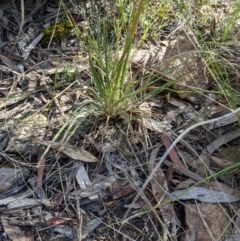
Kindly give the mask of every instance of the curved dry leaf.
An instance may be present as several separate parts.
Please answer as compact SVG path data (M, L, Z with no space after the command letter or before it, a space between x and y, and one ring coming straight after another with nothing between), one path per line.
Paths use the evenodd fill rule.
M194 203L191 201L185 201L184 203L185 223L185 232L182 232L186 235L184 238L180 238L180 240L189 241L210 241L215 240L222 241L226 241L226 238L232 234L232 221L228 210L223 207L219 204L205 203ZM231 239L234 240L236 239Z
M8 220L7 219L8 217L4 215L2 215L1 218L1 223L5 232L12 241L26 241L26 238L24 232L19 228L21 227L14 226L9 224Z
M75 177L79 186L80 186L81 190L86 190L87 188L92 186L92 185L86 170L83 164L84 163L80 163L78 167L75 167L78 169L76 173Z
M170 151L169 155L173 163L181 167L185 167L184 165L179 158L174 148ZM164 144L167 150L171 145L171 142L165 131L164 130L161 136Z
M73 228L69 226L61 224L61 225L54 226L53 229L54 232L61 234L68 238L70 240L74 240L76 236L76 230Z
M239 162L240 152L240 145L232 145L234 146L229 146L225 148L221 148L218 153L217 152L214 156L219 158L222 159L227 160L229 164L229 165L225 164L227 165L225 166L230 166L231 163L229 161L231 161L233 165L234 164L235 164Z
M193 185L197 182L192 179L187 179L181 182L176 186L176 190L183 189L185 189L191 186L192 185Z
M17 69L16 69L14 64L12 60L11 60L7 57L4 55L0 54L0 58L3 63L9 68L14 70L17 71Z
M65 154L71 158L75 160L77 160L87 162L97 162L100 160L93 155L82 147L75 146L68 144L65 143L65 144L59 142L43 141L39 140L35 140L36 143L51 147Z
M237 189L233 189L225 184L223 183L222 183L215 181L211 181L213 182L209 182L209 187L206 187L211 189L213 189L211 190L222 192L231 196L233 196L239 199L240 199L240 191Z
M155 198L158 204L159 203L160 203L167 200L169 198L168 189L168 188L165 176L161 168L159 168L155 173L151 181L152 191Z
M153 194L158 204L162 203L167 200L170 199L170 195L169 197L167 182L165 176L161 168L159 168L154 174L152 180L151 178L151 183ZM172 204L169 204L165 206L160 208L160 212L165 224L168 225L171 223L172 219L174 219L175 215L174 209Z
M151 180L151 183L153 194L157 202L159 203L169 197L168 194L168 188L166 179L164 174L161 168L159 168ZM151 173L154 167L154 164L156 160L158 151L160 147L158 145L158 147L153 149L150 156L149 163L149 173Z
M168 191L168 187L166 178L164 173L161 168L158 168L158 169L154 174L152 179L151 180L152 191L156 201L158 204L162 203L170 198ZM160 208L160 212L164 221L164 223L168 226L172 221L175 217L175 213L172 204L169 204L165 206ZM149 172L151 173L154 167L154 163L156 159L159 148L159 146L152 151L149 162L150 162L149 168Z
M82 233L81 238L86 238L89 234L93 233L94 230L101 224L102 224L102 220L100 218L97 218L93 219L85 225L84 225Z
M2 108L13 104L19 101L21 101L29 97L33 92L34 91L23 91L25 92L16 93L9 95L8 96L4 98L0 98L0 108Z
M27 59L30 53L40 41L44 35L43 33L39 34L29 45L29 46L24 49L23 50L22 57L25 59Z
M170 100L167 102L174 106L179 108L182 109L186 108L187 106L184 102L177 100Z
M219 158L211 155L208 155L212 161L213 161L221 167L224 168L231 166L237 163L234 162L226 159Z
M159 146L155 148L154 148L151 153L149 161L149 172L151 172L154 167L154 165L156 161L157 156L160 146Z
M15 201L16 200L22 199L23 198L32 196L32 192L29 188L28 190L22 193L16 194L18 195L13 195L10 197L5 198L1 199L0 200L0 205L7 205L11 202Z
M178 153L183 161L185 163L192 167L193 169L197 169L198 167L197 161L189 154L186 152L178 150Z
M185 168L175 165L173 165L174 170L179 173L184 175L194 180L195 181L199 182L201 181L206 185L208 185L208 182L206 181L202 181L203 177L198 174L189 170L188 169L184 167ZM166 160L164 162L165 165L170 166L172 163L170 161Z
M220 147L225 144L239 137L240 137L240 130L233 130L235 131L231 131L223 135L209 144L209 145L204 148L201 155L199 157L197 161L200 165L203 163L209 164L207 163L209 162L208 155L213 153L215 151Z
M46 221L48 225L57 225L65 223L69 220L70 220L72 219L61 217L54 217L52 218L51 218L47 220Z

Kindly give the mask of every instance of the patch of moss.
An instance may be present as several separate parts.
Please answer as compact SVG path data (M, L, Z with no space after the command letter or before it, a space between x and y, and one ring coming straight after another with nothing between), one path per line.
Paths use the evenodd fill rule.
M42 47L47 47L53 33L54 33L53 38L59 41L60 41L63 36L67 34L69 34L72 29L72 28L71 24L67 21L61 21L63 22L58 22L55 27L55 23L50 25L48 28L45 28L41 30L41 34L42 32L44 35L40 43L41 43Z

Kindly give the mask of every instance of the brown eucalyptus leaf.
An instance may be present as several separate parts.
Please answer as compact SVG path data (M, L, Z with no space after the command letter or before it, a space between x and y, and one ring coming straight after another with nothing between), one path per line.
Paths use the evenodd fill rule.
M228 211L224 207L219 204L205 203L200 203L189 201L184 201L185 222L186 222L184 234L187 235L183 239L181 238L178 240L200 241L225 240L232 235L232 230L230 217ZM233 240L240 240L238 239L230 239Z
M163 203L169 199L170 197L168 190L168 187L166 178L161 168L158 168L158 169L154 174L152 179L151 180L152 191L156 201L159 204ZM160 208L160 212L166 226L167 226L172 222L175 217L175 214L172 203L167 205ZM152 151L149 162L150 162L149 169L150 174L154 167L154 163L156 159L159 148L159 146Z
M209 188L215 191L224 192L222 193L227 194L235 197L239 199L240 199L240 191L237 189L232 189L232 188L228 186L223 183L222 183L215 181L211 181L213 182L209 182Z
M217 150L223 145L231 141L240 137L240 131L238 130L235 130L231 131L222 135L221 134L221 138L218 138L213 141L207 146L203 149L202 153L199 157L197 161L199 165L200 164L201 165L202 163L209 164L208 157L209 154L211 154Z
M164 174L161 168L159 168L155 173L152 178L151 183L153 194L158 204L163 203L169 199L170 197L168 190L167 182ZM160 212L165 224L168 226L172 221L173 218L174 220L175 214L172 204L168 204L160 208Z
M235 164L239 162L240 154L240 146L239 144L237 145L230 146L223 148L222 147L219 151L219 152L214 155L215 156L219 158L227 160L233 162Z
M186 108L187 106L184 102L176 100L170 100L167 102L174 106L182 109Z
M96 219L93 219L85 225L84 225L82 233L81 238L86 238L89 234L93 233L94 229L96 229L101 223L102 225L102 220L98 218L94 218Z
M51 147L58 150L58 151L63 153L75 160L77 160L87 162L97 162L100 160L93 155L89 152L83 149L85 148L81 147L75 146L68 144L64 143L47 141L35 140L36 143Z
M0 98L0 108L2 108L13 104L19 101L21 101L29 97L33 92L31 91L24 91L26 92L15 93L8 96L4 98Z
M169 155L173 163L181 167L185 167L179 158L174 148L170 151ZM169 137L168 137L166 132L164 131L161 136L164 144L167 150L171 145L171 143Z
M179 155L183 161L185 163L192 167L193 169L197 169L198 168L198 164L196 160L189 154L186 152L178 150L178 153Z
M175 190L184 189L190 187L190 186L195 184L197 182L195 181L194 180L189 178L190 179L187 179L183 181L178 184Z
M16 226L10 225L7 219L9 217L2 215L1 218L1 223L5 232L12 241L25 241L26 239L24 232L20 228Z
M113 200L120 199L118 198L124 197L133 192L135 190L130 186L126 185L125 180L121 179L123 180L118 179L120 180L117 180L113 183L112 184L109 189L111 190L109 191L113 193L112 194L111 196Z
M167 190L168 192L167 182L164 174L161 168L159 168L155 173L151 181L151 183L153 194L157 202L159 203L164 200L166 200L169 196Z
M225 168L230 166L236 164L234 161L231 161L226 159L220 158L210 155L209 154L210 159L220 166L220 167Z
M153 194L157 202L160 203L166 195L168 196L167 194L168 188L166 178L161 168L159 168L155 173L153 176L152 180L151 178L151 183ZM160 147L157 147L152 150L149 161L149 173L151 173L154 168L154 166L159 148Z
M10 60L7 56L0 54L0 58L3 63L8 67L11 69L16 70L14 71L18 70L16 69L14 64L12 60Z
M230 131L222 135L221 134L221 138L218 138L213 141L203 149L203 150L197 161L199 165L199 167L196 171L198 174L204 177L207 177L205 176L209 175L209 167L210 165L209 154L211 154L230 141L231 141L240 137L240 130L236 129L237 130Z

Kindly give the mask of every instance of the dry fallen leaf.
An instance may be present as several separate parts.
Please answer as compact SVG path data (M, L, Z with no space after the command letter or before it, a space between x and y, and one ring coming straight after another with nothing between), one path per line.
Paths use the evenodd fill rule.
M170 197L168 191L167 182L165 178L165 176L161 168L159 168L155 173L151 181L151 184L154 196L158 204L163 203L169 199ZM168 204L163 207L160 208L160 211L165 224L168 226L172 221L172 220L175 216L175 213L172 204Z
M14 63L11 59L4 55L0 54L0 58L3 63L8 67L11 69L15 70L16 72L17 70L15 66Z
M175 149L172 149L169 154L170 157L173 163L181 167L185 167L181 161L178 157L176 152ZM171 145L171 144L170 140L165 131L164 131L161 136L164 144L167 150Z
M174 171L175 171L188 177L189 177L195 181L200 182L200 181L206 185L207 186L208 186L208 182L207 181L203 181L203 180L202 176L201 176L196 173L189 170L184 167L184 168L177 165L173 165ZM166 160L164 162L165 165L170 166L172 163L170 161Z
M208 155L211 154L217 150L223 145L235 139L240 137L240 132L239 130L235 130L226 133L222 135L221 134L221 138L218 138L213 141L203 149L202 153L199 157L197 161L199 165L206 164L209 166L209 160ZM200 172L199 174L201 175Z
M186 223L185 232L184 231L185 236L182 240L180 237L180 240L203 241L224 240L232 234L231 221L228 213L226 209L219 204L205 203L200 203L189 201L185 201L184 203L185 219ZM235 240L234 238L230 240Z
M16 93L9 95L8 96L4 98L0 98L0 108L1 108L17 103L19 101L21 101L29 97L33 92L34 91L23 91L25 92Z
M179 200L184 200L195 199L203 202L214 203L222 203L235 202L240 200L240 198L226 193L212 190L202 187L193 187L188 190L189 191L180 190L172 192L171 195L175 197Z
M105 190L113 184L117 180L114 176L110 176L105 178L104 179L93 184L92 186L85 190L75 190L72 192L68 194L68 198L73 199L78 199L85 198L87 197L91 199L91 197L96 196L94 195L99 194L101 193L101 196L103 196L103 192L102 194L101 191L103 191Z
M70 220L72 219L61 217L54 217L52 218L51 218L46 221L48 225L56 225L65 223Z
M91 187L92 185L92 184L90 180L87 172L85 168L83 163L80 163L78 167L76 168L78 169L75 176L77 182L81 189L82 190L86 190L86 189Z
M239 162L240 154L240 146L239 144L237 145L230 146L223 148L222 148L213 156L222 159L218 165L225 167L226 165L226 167L230 166ZM219 161L220 160L216 160L215 162Z
M8 217L3 215L1 217L1 223L5 232L12 241L26 241L26 237L25 236L24 231L22 231L19 227L15 226L9 224L7 220Z
M171 164L168 168L166 174L165 173L167 183L169 184L169 182L173 179L173 175L174 171L173 164Z
M169 198L168 192L168 188L165 176L161 168L159 168L155 173L151 181L151 183L153 194L154 195L157 202L158 203L159 203Z
M37 199L29 198L23 198L21 199L17 199L9 203L7 206L8 210L9 209L26 208L27 207L39 206L42 205L42 201Z
M94 229L96 229L101 223L102 225L102 220L100 218L96 218L94 219L93 219L85 225L84 225L82 233L81 238L86 238L89 234L93 233Z
M64 240L75 240L76 234L76 230L70 226L68 225L58 224L60 225L57 225L53 227L53 231L56 233L58 233L65 236L67 238Z
M232 115L225 118L221 118L223 119L218 120L215 122L210 123L208 127L208 130L213 130L211 129L218 128L224 126L229 125L238 121L239 120L237 115Z
M223 192L224 193L235 197L239 199L240 199L240 191L237 189L232 189L232 188L228 186L223 183L222 183L215 181L211 181L213 182L209 182L209 186L206 188L209 188L215 191Z
M27 191L14 195L13 195L10 197L0 199L0 205L6 205L13 201L18 200L16 199L21 199L23 198L32 196L32 192L29 188Z
M177 185L175 190L184 189L185 189L191 186L192 185L193 185L197 182L195 181L194 180L189 178L190 179L187 179L183 181L182 181Z
M168 190L168 187L166 178L161 168L159 168L154 174L152 179L151 180L152 191L155 198L158 204L163 203L169 199L170 197ZM175 213L172 204L168 204L163 207L160 208L160 210L162 217L164 221L167 226L171 223L175 216ZM156 159L158 150L159 150L159 146L151 152L150 160L149 161L150 165L149 166L149 172L150 174L154 167L154 163Z
M201 154L198 158L197 163L198 161L199 166L196 171L196 173L197 173L203 177L205 177L212 173L209 171L210 161L209 155L211 154L230 141L231 141L240 137L240 132L237 128L236 130L230 131L226 133L221 135L221 138L217 138L204 148Z
M132 49L130 55L130 60L132 67L137 68L141 67L142 68L146 68L149 64L154 65L152 64L157 64L161 63L162 59L165 54L167 47L163 46L162 45L161 49L155 50L143 49L135 50L137 49ZM122 56L123 52L124 51L120 51L118 56Z
M113 183L112 184L110 187L110 191L112 194L111 196L113 200L119 199L120 198L126 196L131 193L135 191L134 190L131 186L126 186L125 181L126 180L119 180L121 179L117 180Z
M221 167L224 168L228 167L232 165L237 164L233 161L232 161L225 159L220 158L210 155L208 155L212 161L213 161Z
M75 146L68 144L64 143L47 141L35 140L36 143L51 147L58 150L58 151L62 152L67 155L71 158L75 160L77 160L87 162L97 162L100 160L93 155L89 152L83 149L85 148L81 147Z
M194 169L197 169L198 167L197 161L192 156L186 152L178 150L178 153L183 161Z

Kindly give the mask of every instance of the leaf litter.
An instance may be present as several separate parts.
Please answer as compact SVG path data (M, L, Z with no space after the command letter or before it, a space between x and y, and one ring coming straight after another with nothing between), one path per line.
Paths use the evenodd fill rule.
M130 75L141 74L145 71L160 75L165 82L175 82L172 87L179 94L172 96L161 95L149 99L138 106L140 117L135 117L134 113L123 112L118 120L110 121L108 128L103 121L95 127L92 123L96 116L89 111L87 119L85 113L79 113L75 110L83 108L90 100L84 91L79 91L82 87L91 86L88 58L81 43L72 30L60 38L49 39L47 49L43 32L44 27L56 24L56 17L59 9L58 24L67 20L64 11L55 1L37 1L32 8L26 8L24 25L20 26L20 6L10 3L0 4L1 29L0 66L1 75L0 90L0 120L1 160L0 173L2 171L0 200L1 220L1 238L15 240L121 240L125 237L129 240L228 240L232 237L239 238L239 224L238 209L240 196L238 171L234 169L231 175L209 180L204 177L238 162L239 156L237 151L239 143L238 116L234 115L195 129L186 135L182 141L169 153L169 159L166 159L154 174L150 183L136 203L132 203L140 188L170 145L172 140L189 126L204 120L204 115L210 119L227 112L213 97L209 98L200 94L202 90L208 90L208 78L204 71L207 67L201 54L195 54L199 47L189 29L185 28L179 30L178 24L173 25L174 30L167 43L158 48L150 41L150 48L136 49L131 57ZM68 14L83 28L83 18L78 16L70 3L66 3ZM90 19L93 7L90 0L82 7ZM103 15L109 12L109 1L102 1L101 8ZM208 103L199 110L194 107L196 102ZM228 152L236 154L224 156L227 149L236 146ZM182 93L194 90L199 94ZM131 122L132 116L136 120Z

